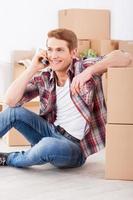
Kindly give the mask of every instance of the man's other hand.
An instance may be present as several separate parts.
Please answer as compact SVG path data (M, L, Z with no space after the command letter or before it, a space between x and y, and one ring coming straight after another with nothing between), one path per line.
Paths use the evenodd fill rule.
M88 70L84 70L84 71L74 77L71 84L71 91L73 95L76 94L78 94L83 87L85 83L89 80L90 80L90 79L92 76L91 72L88 72Z

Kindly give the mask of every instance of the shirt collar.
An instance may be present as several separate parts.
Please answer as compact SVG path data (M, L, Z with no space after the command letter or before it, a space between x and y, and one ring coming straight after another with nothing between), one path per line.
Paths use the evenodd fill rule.
M74 65L77 61L79 59L74 58L76 59L73 59L69 66L67 70L67 73L69 77L73 77L74 75L75 70L74 69ZM56 74L53 70L49 68L50 76L50 80L51 82L54 78L55 81L56 77Z
M75 71L75 64L78 60L76 57L75 60L74 58L68 68L67 73L70 79L72 79L74 77Z

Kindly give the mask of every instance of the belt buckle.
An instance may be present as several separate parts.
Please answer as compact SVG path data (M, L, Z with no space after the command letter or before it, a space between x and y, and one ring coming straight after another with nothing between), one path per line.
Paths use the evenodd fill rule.
M63 135L64 135L66 131L60 126L58 124L56 127L59 132Z
M60 126L60 130L62 134L63 135L67 132L61 127Z

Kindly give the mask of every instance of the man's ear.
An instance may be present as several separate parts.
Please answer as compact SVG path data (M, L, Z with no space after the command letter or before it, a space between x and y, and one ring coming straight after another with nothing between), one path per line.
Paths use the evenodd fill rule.
M72 58L77 58L77 48L76 48L72 50Z

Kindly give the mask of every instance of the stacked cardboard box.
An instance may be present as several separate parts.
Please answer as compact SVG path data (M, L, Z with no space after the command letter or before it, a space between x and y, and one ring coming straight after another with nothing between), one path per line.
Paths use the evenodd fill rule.
M60 28L65 28L73 30L77 35L78 39L90 38L103 39L110 39L110 14L109 10L102 10L84 9L67 9L63 10L60 10L59 12L58 23Z
M116 179L133 180L133 108L132 104L133 100L133 68L131 67L125 67L123 68L109 68L108 71L108 89L107 94L108 98L107 105L108 110L107 121L108 122L107 127L106 136L107 134L106 141L106 178L109 179Z

